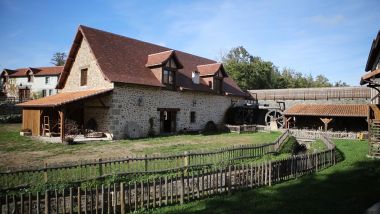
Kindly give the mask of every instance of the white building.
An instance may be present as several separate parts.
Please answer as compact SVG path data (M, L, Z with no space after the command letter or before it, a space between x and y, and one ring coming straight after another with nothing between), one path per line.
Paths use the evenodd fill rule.
M25 100L38 98L47 96L52 95L57 93L57 89L55 89L60 75L64 66L55 66L53 67L25 68L13 69L15 70L8 69L4 69L0 76L1 78L1 86L3 91L7 97L13 97L19 100Z

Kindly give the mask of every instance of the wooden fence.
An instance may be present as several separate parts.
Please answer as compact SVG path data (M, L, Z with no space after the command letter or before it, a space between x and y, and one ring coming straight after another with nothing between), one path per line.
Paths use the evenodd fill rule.
M319 139L323 136L325 136L332 139L358 139L358 134L360 133L355 132L336 132L311 130L299 129L289 129L291 135L297 138L314 139ZM366 134L369 132L361 132L361 133Z
M222 148L214 151L196 152L185 152L181 154L158 156L152 156L130 157L114 159L101 159L94 161L86 161L71 163L46 165L41 168L12 170L5 172L0 172L0 189L27 187L32 184L64 182L79 182L107 177L113 175L122 175L148 173L173 172L180 169L197 168L207 166L225 164L230 164L242 159L254 158L261 157L267 154L276 153L279 147L289 136L289 132L285 131L275 142L267 144L257 145L244 145L236 147Z
M249 93L253 94L257 94L257 99L260 100L314 100L345 99L370 99L371 97L370 93L370 89L366 87L330 87L326 88L306 88L284 89L275 89L253 90L249 90Z
M230 165L226 167L190 171L182 170L171 176L163 176L155 179L132 182L126 184L122 183L91 189L72 188L52 191L47 191L43 193L34 193L10 195L3 195L0 199L0 213L88 213L121 213L132 212L137 210L148 209L175 204L180 204L214 195L230 193L237 190L255 188L260 186L269 185L301 176L307 174L315 172L335 164L335 148L316 153L300 155L281 160L255 164L250 164Z

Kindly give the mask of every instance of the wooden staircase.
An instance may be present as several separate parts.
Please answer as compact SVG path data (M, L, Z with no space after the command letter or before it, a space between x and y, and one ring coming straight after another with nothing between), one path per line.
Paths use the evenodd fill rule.
M370 133L369 144L369 156L377 158L380 158L380 120L372 120L370 126L369 135Z

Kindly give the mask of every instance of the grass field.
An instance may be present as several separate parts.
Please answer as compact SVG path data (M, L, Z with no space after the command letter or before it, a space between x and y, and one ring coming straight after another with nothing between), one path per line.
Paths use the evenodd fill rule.
M280 134L279 132L269 133L254 133L240 134L230 133L211 135L181 135L164 137L146 138L145 139L95 142L66 146L68 145L40 142L32 138L19 136L20 124L0 124L0 155L3 159L0 163L0 170L9 167L41 166L45 163L55 163L67 161L92 160L100 158L122 157L145 154L160 154L177 153L187 151L194 151L214 149L236 145L251 144L261 144L273 142Z
M380 200L380 161L375 161L367 158L367 142L363 141L343 140L335 140L337 147L343 155L344 160L337 165L317 173L275 185L271 187L265 187L243 192L237 192L230 196L220 196L209 199L193 202L180 206L168 207L155 210L151 213L363 213L367 208Z

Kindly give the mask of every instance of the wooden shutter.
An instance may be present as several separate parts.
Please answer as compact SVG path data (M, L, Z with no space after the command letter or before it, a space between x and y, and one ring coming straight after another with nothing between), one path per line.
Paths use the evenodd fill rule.
M88 69L87 68L85 69L81 69L81 86L87 85L87 73Z

